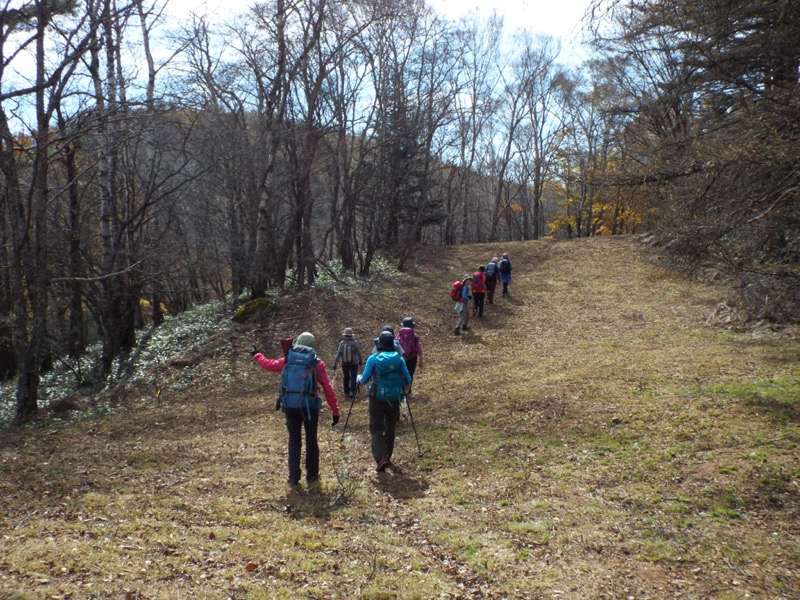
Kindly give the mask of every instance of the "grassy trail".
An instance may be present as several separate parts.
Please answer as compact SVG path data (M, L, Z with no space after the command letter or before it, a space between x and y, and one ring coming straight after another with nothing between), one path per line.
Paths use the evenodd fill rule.
M0 598L687 598L793 598L800 587L798 424L798 338L776 333L735 333L707 326L706 317L723 298L721 289L688 281L658 266L634 240L604 238L560 243L542 242L444 249L423 258L410 273L364 290L315 291L285 302L272 320L257 328L238 326L207 353L191 390L168 388L176 374L164 369L165 392L157 399L131 389L117 412L88 420L44 423L39 429L0 433L2 512L0 516ZM394 458L403 471L376 475L370 454L365 401L356 402L344 440L340 430L349 406L343 402L339 431L321 427L323 491L300 499L285 492L285 429L273 406L278 377L261 371L245 352L253 342L276 355L279 337L310 329L318 335L321 356L330 363L343 326L352 326L365 347L385 323L395 323L413 315L425 345L426 364L415 381L412 410L424 452L420 458L409 421L402 421ZM499 250L510 251L515 267L511 299L500 298L459 338L452 334L455 318L447 293L450 282L473 271Z

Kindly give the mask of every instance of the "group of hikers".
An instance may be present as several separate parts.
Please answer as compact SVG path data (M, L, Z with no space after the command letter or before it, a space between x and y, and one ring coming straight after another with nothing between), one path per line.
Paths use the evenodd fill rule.
M371 449L379 474L388 468L397 469L391 462L401 404L407 401L416 368L423 369L423 349L412 318L406 317L396 337L392 326L386 325L373 342L374 346L366 360L351 327L345 328L334 358L333 370L342 365L344 394L351 400L351 409L360 386L368 386ZM281 392L275 408L284 412L288 436L288 484L293 491L300 491L302 438L305 431L306 453L305 457L306 485L312 491L319 488L319 448L317 431L322 400L318 394L318 385L322 388L325 399L333 414L331 428L338 424L340 417L339 404L324 361L316 356L316 338L311 332L303 332L294 340L281 340L284 357L270 360L254 348L251 353L256 363L269 372L281 372ZM363 364L363 372L358 376L358 369Z
M498 281L502 284L502 296L510 296L509 288L513 266L508 253L503 253L501 259L494 257L485 265L480 265L478 270L471 276L467 276L454 282L450 292L451 298L455 303L454 309L457 315L456 325L454 331L454 335L460 335L462 331L469 330L468 322L471 316L479 318L483 317L485 302L493 304ZM470 312L470 299L473 303L473 308Z
M396 430L402 405L407 402L416 368L423 369L423 348L412 317L402 319L401 327L396 336L392 326L386 325L373 341L373 347L366 361L351 326L344 329L333 362L334 373L341 363L343 378L343 389L352 406L361 386L368 387L368 406L372 453L378 473L397 468L392 462ZM281 392L274 409L283 410L288 434L288 483L291 490L300 492L301 466L301 452L305 433L305 477L308 490L313 491L320 487L318 430L319 418L322 402L317 389L322 388L325 400L332 412L332 428L340 422L340 410L336 394L324 362L315 354L316 338L311 332L303 332L295 339L281 339L282 358L269 359L253 347L251 354L256 363L267 371L281 373ZM508 253L503 253L501 260L495 257L473 275L454 283L450 297L455 301L458 318L454 334L458 335L468 328L471 300L473 304L472 314L478 318L483 316L485 298L492 305L498 281L502 284L502 296L509 296L512 266ZM364 367L360 376L357 372L363 363Z

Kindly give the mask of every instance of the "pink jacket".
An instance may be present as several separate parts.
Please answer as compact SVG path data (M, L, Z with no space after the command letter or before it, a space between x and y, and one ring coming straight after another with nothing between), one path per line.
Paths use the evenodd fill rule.
M317 359L317 382L322 386L326 402L331 409L334 416L339 416L339 408L337 398L327 373L325 364L321 359ZM285 364L285 358L273 359L269 359L260 353L255 353L254 360L264 369L271 372L281 373Z

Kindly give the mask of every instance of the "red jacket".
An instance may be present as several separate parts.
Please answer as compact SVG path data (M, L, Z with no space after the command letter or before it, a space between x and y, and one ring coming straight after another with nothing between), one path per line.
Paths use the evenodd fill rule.
M325 364L321 359L317 359L317 382L322 386L326 402L331 409L334 416L339 416L339 408L337 398L328 376ZM286 360L285 358L273 359L269 359L259 352L254 355L254 360L265 370L279 373L283 370Z
M486 281L486 275L482 272L479 271L474 273L472 283L472 292L475 293L487 292ZM476 283L474 279L474 275L478 275L478 282Z

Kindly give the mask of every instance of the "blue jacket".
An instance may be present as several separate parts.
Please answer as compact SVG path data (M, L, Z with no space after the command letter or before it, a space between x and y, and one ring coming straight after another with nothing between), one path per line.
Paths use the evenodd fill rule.
M382 351L375 355L369 355L360 379L361 383L366 385L374 376L377 384L373 386L375 397L389 403L393 401L400 402L405 394L405 385L411 384L412 379L405 362L401 355L394 351ZM384 377L379 373L379 369L385 369L389 367L390 373Z

